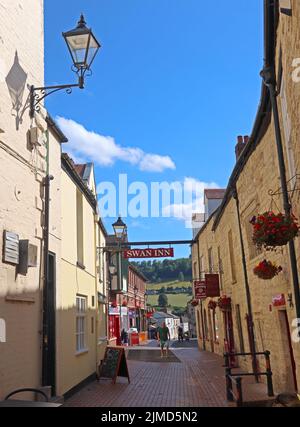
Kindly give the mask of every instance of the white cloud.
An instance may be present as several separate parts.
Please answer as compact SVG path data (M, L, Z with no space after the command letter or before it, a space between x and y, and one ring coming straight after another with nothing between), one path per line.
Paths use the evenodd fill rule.
M141 171L154 172L162 172L166 169L176 169L175 164L169 156L163 156L156 154L146 153L139 148L131 147L124 147L116 143L113 137L101 135L95 132L87 130L84 126L78 123L73 120L62 117L57 117L56 119L59 126L68 138L69 142L66 147L66 151L73 157L77 159L85 159L85 161L92 161L101 166L112 166L118 160L126 162L137 166Z
M152 154L146 154L141 161L139 166L141 171L146 171L161 172L166 169L175 169L176 167L174 163L170 157L168 156L163 156Z

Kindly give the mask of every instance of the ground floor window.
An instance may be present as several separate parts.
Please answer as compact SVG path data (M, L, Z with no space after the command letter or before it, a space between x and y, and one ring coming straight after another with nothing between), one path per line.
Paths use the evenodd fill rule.
M82 351L86 349L86 327L87 305L87 297L83 296L76 296L76 351L78 352Z

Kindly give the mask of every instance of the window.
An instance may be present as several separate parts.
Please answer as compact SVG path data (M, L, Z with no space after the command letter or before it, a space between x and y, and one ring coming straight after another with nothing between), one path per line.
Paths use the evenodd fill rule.
M291 139L291 120L288 111L288 104L286 94L286 85L283 75L281 78L280 94L281 106L283 125L284 134L285 148L287 157L289 174L290 179L294 177L296 173L295 168L295 161L294 156ZM292 185L295 183L291 183Z
M77 189L76 198L76 210L77 232L77 260L78 264L82 267L84 267L84 246L83 225L83 197L82 193L78 190Z
M222 261L221 254L221 248L219 247L217 248L218 260L218 264L219 276L220 286L220 290L223 290L223 274L224 274Z
M238 305L236 305L236 320L238 331L240 347L240 352L243 353L245 352L244 344L244 340L243 335L241 317L240 310L240 306Z
M258 214L259 208L255 207L252 211L246 214L244 220L244 224L246 232L246 236L248 245L249 259L251 260L256 257L262 253L262 250L257 248L253 241L253 227L251 223L250 222L251 218L252 218Z
M197 262L194 262L193 265L193 273L194 279L197 279L198 277L197 266Z
M205 277L204 264L204 259L203 254L200 258L200 278L202 281Z
M77 296L76 299L76 351L79 352L86 350L86 327L87 305L87 297L81 296Z
M291 16L292 14L292 7L291 0L279 0L280 12L287 15Z
M228 233L229 255L230 254L231 273L232 282L235 283L236 281L236 268L234 252L233 239L232 235L232 231L231 229Z
M208 258L209 268L209 272L210 274L213 273L213 268L214 270L213 263L213 259L212 248L209 248L208 251Z

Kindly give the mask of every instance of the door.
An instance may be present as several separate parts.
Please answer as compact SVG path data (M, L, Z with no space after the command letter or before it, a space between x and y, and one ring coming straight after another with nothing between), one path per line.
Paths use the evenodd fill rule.
M234 341L233 324L232 314L231 310L227 310L223 312L224 324L225 331L224 332L225 338L224 342L225 352L234 353L235 351ZM233 356L231 356L230 359L231 366L235 366L236 364L236 358Z
M284 359L286 363L285 369L286 375L286 382L285 387L286 391L297 391L298 388L297 383L296 370L296 366L292 344L290 329L288 318L286 310L279 310L279 318L281 334L281 341L282 349L281 353L284 355Z
M55 308L56 280L56 255L53 253L48 253L48 274L47 287L45 291L44 308L44 321L46 325L46 334L44 338L45 343L43 353L44 362L43 365L43 382L44 384L52 387L52 395L55 395L56 383L56 312Z

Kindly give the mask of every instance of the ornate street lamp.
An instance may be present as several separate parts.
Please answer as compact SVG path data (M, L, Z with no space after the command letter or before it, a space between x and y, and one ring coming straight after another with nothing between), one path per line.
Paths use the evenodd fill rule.
M120 216L119 216L117 221L113 224L113 227L115 235L118 240L119 241L123 240L127 234L127 227L125 223L123 221Z
M87 72L91 75L91 66L101 46L94 35L91 29L87 28L83 14L80 19L76 28L67 32L63 33L63 35L71 55L73 63L72 69L78 76L78 84L72 84L41 87L30 86L30 102L29 109L30 117L34 118L34 113L40 111L40 102L48 96L60 90L64 90L69 94L71 93L74 86L84 90L84 79Z

